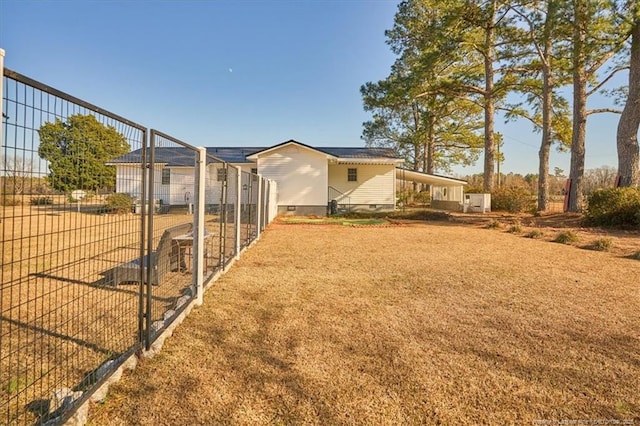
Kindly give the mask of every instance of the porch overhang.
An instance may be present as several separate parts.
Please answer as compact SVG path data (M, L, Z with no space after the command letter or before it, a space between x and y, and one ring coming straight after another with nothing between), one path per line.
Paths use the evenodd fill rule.
M397 167L396 172L396 179L431 185L442 186L464 186L468 184L466 181L449 177L441 176L419 172Z

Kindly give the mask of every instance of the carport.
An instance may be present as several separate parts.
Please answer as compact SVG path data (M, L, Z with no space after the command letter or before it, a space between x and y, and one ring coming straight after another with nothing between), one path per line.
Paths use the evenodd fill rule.
M451 210L462 210L464 190L464 186L468 184L466 181L450 177L442 176L415 171L402 168L396 168L396 179L408 182L412 182L429 185L430 189L431 203L431 207L436 209Z

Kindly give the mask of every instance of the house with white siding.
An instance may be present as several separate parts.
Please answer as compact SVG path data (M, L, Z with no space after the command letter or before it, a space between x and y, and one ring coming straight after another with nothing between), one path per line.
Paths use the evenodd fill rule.
M290 140L270 147L206 147L207 155L217 161L207 161L206 186L205 196L207 204L218 204L222 198L220 181L225 179L224 164L221 160L241 170L243 182L240 187L245 189L252 173L277 182L278 214L310 215L326 215L329 205L338 210L390 211L395 209L398 168L404 161L388 148L344 147L313 147L294 140ZM154 191L155 196L162 204L183 205L190 203L194 193L194 172L195 158L193 152L185 148L175 147L171 148L155 148ZM109 162L117 167L116 191L138 196L141 192L140 167L133 164L136 156L131 153ZM238 185L228 185L228 191L232 197ZM460 181L450 183L457 187L463 187ZM462 202L462 189L460 189L460 205Z

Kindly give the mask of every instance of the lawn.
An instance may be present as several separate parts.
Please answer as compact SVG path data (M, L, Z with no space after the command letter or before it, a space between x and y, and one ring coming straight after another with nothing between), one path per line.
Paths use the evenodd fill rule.
M224 424L532 424L538 421L617 421L621 424L640 423L640 296L640 262L610 253L591 251L478 226L434 223L375 227L273 224L251 250L205 294L205 305L195 310L167 341L160 355L144 362L112 388L105 402L91 407L91 425Z
M138 323L139 287L135 284L110 285L108 271L139 256L140 220L139 215L103 215L92 213L99 205L83 206L84 210L79 213L74 206L56 204L39 206L22 205L0 208L0 254L3 260L0 273L0 424L32 424L42 415L48 412L47 404L53 390L64 387L84 390L91 383L92 371L105 362L125 352L137 343ZM165 274L162 286L154 286L151 301L151 321L161 319L166 311L174 308L176 301L191 283L191 272L172 272ZM184 214L156 216L153 246L157 246L163 230L173 225L192 221L192 216ZM208 215L206 225L214 233L219 234L218 217ZM217 254L219 239L213 236L209 241L211 253ZM209 264L216 265L217 256Z

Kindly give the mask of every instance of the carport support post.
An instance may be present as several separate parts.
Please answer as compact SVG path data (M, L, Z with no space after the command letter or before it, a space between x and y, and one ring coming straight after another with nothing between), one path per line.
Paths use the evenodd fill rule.
M241 218L242 198L242 171L239 166L237 169L237 177L236 200L236 207L235 211L236 217L235 219L236 223L235 229L236 235L236 259L240 259L241 243L240 235L241 229Z
M205 188L206 166L206 148L199 147L196 163L196 171L195 200L194 221L195 225L194 240L194 249L195 253L194 264L194 274L193 279L196 290L197 299L196 303L199 307L203 302L204 262L204 258L205 212Z

